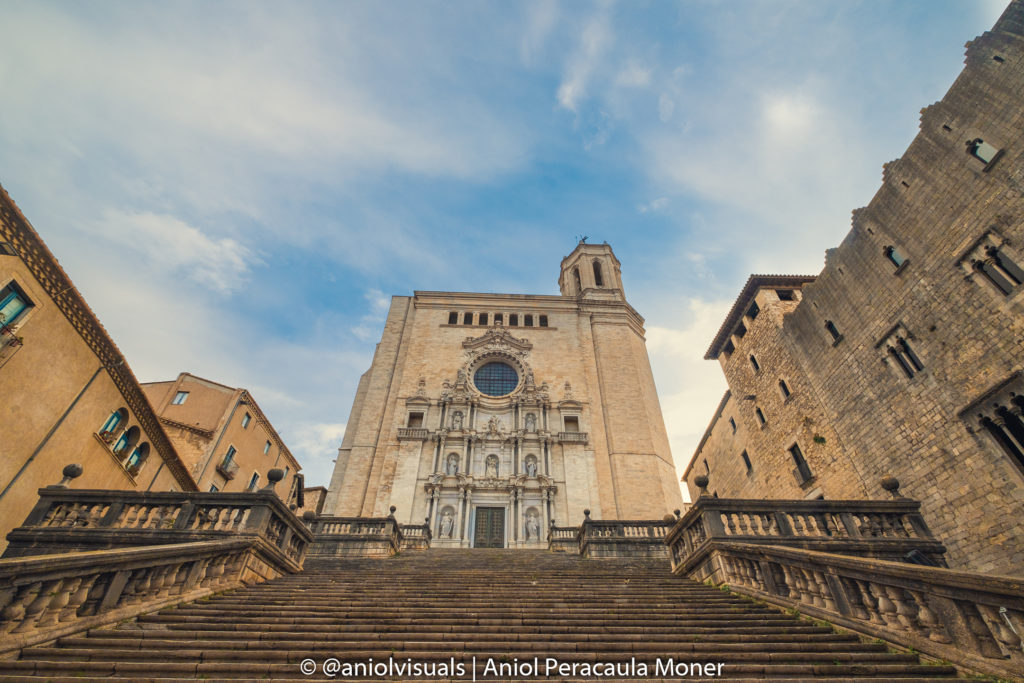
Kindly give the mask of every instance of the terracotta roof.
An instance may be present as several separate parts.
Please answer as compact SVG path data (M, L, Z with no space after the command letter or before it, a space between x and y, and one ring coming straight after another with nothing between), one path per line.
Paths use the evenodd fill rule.
M761 288L799 288L806 283L814 281L817 276L809 275L785 275L755 274L750 276L733 305L704 356L705 360L717 359L723 346L742 317L757 290Z

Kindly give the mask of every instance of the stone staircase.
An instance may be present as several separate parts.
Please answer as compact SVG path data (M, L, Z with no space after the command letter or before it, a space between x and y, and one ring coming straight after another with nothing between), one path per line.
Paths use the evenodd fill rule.
M956 676L951 666L920 663L916 655L892 653L881 643L871 643L670 574L665 561L594 560L539 551L433 549L387 559L308 560L304 572L146 615L109 628L95 629L42 646L25 648L17 660L0 661L0 680L78 681L114 677L141 680L196 679L310 680L329 678L322 669L326 660L382 666L419 664L428 675L417 680L473 680L474 666L477 679L523 680L728 679L937 680ZM418 679L408 671L392 668L386 671L341 670L336 677L348 680ZM698 672L664 669L669 660L672 667L711 664ZM303 675L299 664L308 658L316 664L315 674ZM582 665L601 665L605 674L598 679ZM548 657L571 669L547 669ZM611 676L605 666L619 666ZM530 670L536 658L540 671Z

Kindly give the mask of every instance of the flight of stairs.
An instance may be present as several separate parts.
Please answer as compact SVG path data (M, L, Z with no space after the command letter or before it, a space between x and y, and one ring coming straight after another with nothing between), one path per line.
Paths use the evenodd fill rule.
M384 662L463 665L464 675L429 676L429 680L472 680L472 656L476 657L476 677L483 680L487 663L520 667L489 678L504 680L619 680L627 676L562 675L545 669L547 657L563 663L627 663L647 664L645 680L684 678L657 673L655 660L722 664L721 678L903 680L921 681L956 676L951 666L921 664L915 655L892 653L881 643L865 643L857 638L670 574L665 561L594 560L539 551L435 549L386 559L316 560L307 562L305 572L140 617L131 622L59 639L56 643L24 649L18 661L0 661L0 680L74 681L115 677L144 680L233 678L314 680L326 678L321 668L328 657L344 662ZM337 676L349 680L414 679L408 675L381 676L372 672L367 676ZM318 664L315 675L302 675L299 663L308 658ZM540 672L522 670L539 657ZM684 680L706 680L700 675L688 675Z

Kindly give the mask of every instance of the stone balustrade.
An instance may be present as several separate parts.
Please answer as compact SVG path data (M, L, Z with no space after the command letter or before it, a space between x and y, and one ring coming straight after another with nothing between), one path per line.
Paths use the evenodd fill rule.
M590 510L584 510L585 518L579 529L578 538L579 553L586 557L668 557L668 551L665 544L666 534L675 521L651 520L594 520L590 518Z
M588 441L588 432L559 432L557 438L560 443L577 443L586 444Z
M249 493L152 492L72 489L57 487L39 489L39 500L22 525L10 532L4 558L21 557L74 551L121 548L212 540L242 536L255 536L280 551L296 571L300 568L313 535L269 488Z
M706 562L694 568L690 577L699 579L708 574L702 567L713 564L716 583L728 585L731 589L856 631L954 663L970 671L1012 679L1024 672L1024 579L993 576L877 559L855 557L803 549L714 539Z
M315 538L309 552L310 557L319 558L345 556L374 557L386 557L394 555L402 550L404 535L402 527L394 517L395 506L390 507L391 514L387 517L376 518L358 517L316 517L308 512L306 519Z
M397 431L397 440L419 440L421 441L429 439L430 434L429 430L421 428L399 428Z
M108 624L241 585L259 583L300 569L282 551L257 536L243 536L228 539L15 558L0 560L0 655L75 632Z
M792 500L756 500L715 498L704 495L699 498L674 526L666 537L674 570L689 575L706 560L710 544L717 540L773 545L900 561L914 561L944 566L945 547L931 533L920 512L920 502L904 498L886 501ZM719 579L710 575L702 578Z
M432 537L429 522L419 525L400 525L400 529L402 536L400 551L413 550L425 550L429 548Z
M551 526L549 530L548 539L548 545L549 551L556 552L566 552L576 554L579 552L579 527L563 527Z

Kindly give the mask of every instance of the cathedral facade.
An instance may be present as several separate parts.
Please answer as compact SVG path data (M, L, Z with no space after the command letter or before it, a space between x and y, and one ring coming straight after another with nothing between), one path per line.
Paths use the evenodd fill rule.
M399 522L417 524L428 521L437 547L546 547L548 526L579 524L588 508L596 519L658 519L683 505L645 344L643 320L624 298L619 263L609 246L581 243L561 263L560 296L427 292L394 297L371 367L360 381L323 511L335 516L384 516L394 504Z

